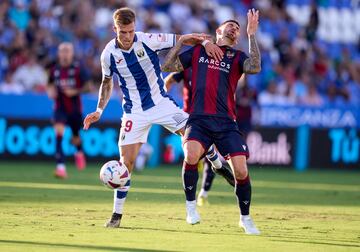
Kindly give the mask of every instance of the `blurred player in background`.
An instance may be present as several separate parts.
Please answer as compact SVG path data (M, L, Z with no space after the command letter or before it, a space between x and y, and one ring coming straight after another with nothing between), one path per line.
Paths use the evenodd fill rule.
M224 57L219 61L206 55L202 47L198 45L179 55L181 48L181 43L177 44L167 55L162 67L162 71L180 71L192 67L192 78L191 87L193 92L189 119L186 126L184 139L185 168L183 180L186 197L187 222L191 224L200 223L200 217L196 209L196 186L198 178L197 166L200 159L209 146L215 144L220 152L228 161L234 173L236 182L235 191L240 210L240 218L239 225L244 229L246 234L260 234L249 214L251 199L251 186L246 161L249 154L248 148L236 124L235 105L234 95L238 81L243 73L254 74L260 72L261 66L261 59L255 36L258 25L259 12L252 9L247 12L248 21L247 30L249 41L250 57L243 52L233 48L236 44L240 35L240 24L235 20L227 20L216 29L216 43L224 51Z
M246 75L243 75L240 79L237 87L235 96L236 102L236 120L238 127L240 131L244 135L244 139L246 139L248 134L252 128L252 116L253 112L251 106L257 104L257 94L255 90L249 87Z
M219 169L215 169L217 168L212 166L209 160L205 158L203 161L203 176L201 189L198 195L197 200L197 205L202 206L208 203L208 192L210 191L213 181L215 177L215 172L223 176L227 180L229 184L233 186L235 185L234 178L232 172L224 165ZM192 73L191 68L188 68L183 71L176 73L170 73L164 80L166 89L169 91L171 87L174 83L180 83L182 80L183 86L183 110L188 113L190 113L192 91L191 90L191 75Z
M67 178L67 174L64 155L62 147L62 143L65 127L66 124L71 128L72 134L72 142L76 148L75 157L75 162L78 170L83 170L86 166L86 162L82 147L81 141L79 133L82 125L82 108L80 94L89 90L90 88L90 81L88 75L80 66L78 62L74 61L74 49L72 44L68 42L63 42L58 47L58 60L54 65L50 67L48 84L47 89L49 97L54 99L55 105L53 122L56 135L56 152L55 156L56 160L56 165L55 176L59 178Z
M159 34L135 32L135 12L128 8L120 8L114 12L113 18L116 37L107 44L101 55L101 60L103 79L100 87L98 103L96 111L87 115L84 121L84 130L88 129L92 123L98 121L110 98L113 86L112 78L114 74L118 75L123 95L123 114L119 140L121 160L131 174L141 145L146 142L152 124L159 124L174 133L183 134L188 115L178 107L164 89L164 83L161 73L158 52L172 47L179 43L194 45L203 41L206 36L189 34L180 36L173 34ZM130 179L124 187L114 190L114 204L113 213L110 219L104 226L108 227L119 227L122 216L124 203L130 186ZM208 54L220 59L223 53L218 46L208 42L205 49Z

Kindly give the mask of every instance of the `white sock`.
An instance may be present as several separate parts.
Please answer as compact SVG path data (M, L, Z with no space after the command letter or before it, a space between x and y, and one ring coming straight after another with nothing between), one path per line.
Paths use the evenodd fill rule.
M215 169L220 169L222 166L222 162L220 160L219 156L212 145L209 149L206 155L206 157L210 162Z
M207 198L208 196L208 192L206 191L202 188L199 193L198 197L202 197Z
M186 208L188 208L192 209L196 208L196 200L192 201L186 201Z
M56 169L62 171L66 171L66 167L65 164L61 163L60 163L56 165Z
M130 183L129 182L129 186L125 186L114 190L114 199L113 212L118 214L122 214L123 213L123 209L127 194L128 191L130 187Z

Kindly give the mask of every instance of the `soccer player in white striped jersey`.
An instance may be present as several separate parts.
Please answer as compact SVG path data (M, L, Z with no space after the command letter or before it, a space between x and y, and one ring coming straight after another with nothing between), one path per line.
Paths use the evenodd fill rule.
M167 34L155 34L139 32L135 32L135 12L128 8L122 8L115 11L113 16L114 22L114 30L118 36L107 44L101 55L101 64L103 77L99 92L99 98L96 111L87 115L84 121L84 130L88 129L90 125L100 119L102 112L109 101L113 86L112 77L115 73L118 76L123 95L123 114L119 140L120 155L122 161L131 173L141 145L147 142L148 133L152 124L158 124L163 126L171 132L182 135L188 117L187 113L183 112L167 94L164 88L164 82L161 73L159 60L157 52L161 50L172 48L177 43L193 45L202 42L206 39L206 35L194 34L183 35ZM104 226L108 227L119 227L122 215L125 199L130 186L130 181L125 186L114 191L114 205L112 217ZM212 43L203 43L208 55L220 59L223 55L221 49ZM211 158L214 166L221 166L220 160ZM212 153L208 153L209 157L217 155L212 149ZM200 222L195 218L194 222Z

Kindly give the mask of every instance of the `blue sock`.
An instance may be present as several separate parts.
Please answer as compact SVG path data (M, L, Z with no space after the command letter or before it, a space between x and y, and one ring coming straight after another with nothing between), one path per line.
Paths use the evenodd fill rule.
M63 164L64 162L64 156L62 148L62 139L63 139L62 135L56 135L56 152L55 154L56 164Z
M241 180L236 180L235 191L237 198L241 214L242 215L249 215L250 206L251 200L251 186L249 174L245 179Z
M187 164L184 160L183 164L183 168L182 170L184 191L186 196L186 200L189 201L194 201L196 198L196 190L197 182L199 177L198 170L198 164L192 164L194 165Z
M206 190L204 191L209 191L211 188L213 180L215 176L215 174L211 168L211 166L210 162L206 159L205 158L204 165L203 179L202 184L202 189Z

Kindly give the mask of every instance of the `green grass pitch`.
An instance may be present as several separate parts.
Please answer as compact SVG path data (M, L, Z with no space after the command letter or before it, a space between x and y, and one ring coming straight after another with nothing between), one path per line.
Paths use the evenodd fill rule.
M360 172L348 171L311 171L300 173L282 168L250 168L253 188L252 215L258 227L263 233L259 236L246 236L238 226L239 212L233 190L221 177L215 178L213 189L209 195L210 205L199 209L202 219L201 224L192 226L185 223L185 207L180 174L180 167L162 167L133 174L132 179L132 186L125 205L124 214L120 229L107 229L102 226L112 211L112 192L100 184L98 177L99 165L90 165L84 172L79 172L72 166L68 167L70 179L63 181L52 178L53 163L15 163L0 162L0 251L140 251L270 251L360 251Z

